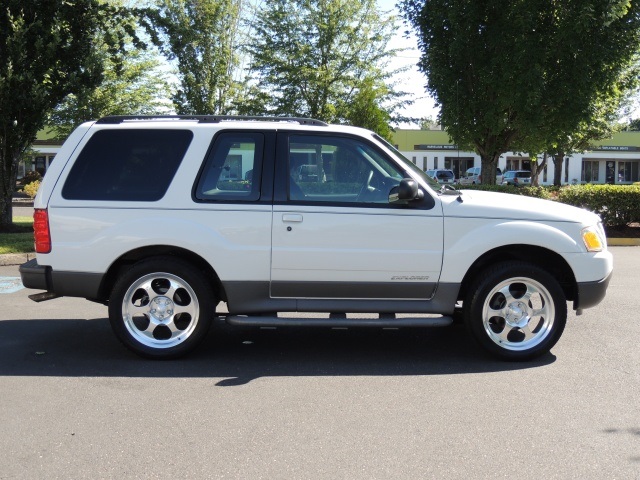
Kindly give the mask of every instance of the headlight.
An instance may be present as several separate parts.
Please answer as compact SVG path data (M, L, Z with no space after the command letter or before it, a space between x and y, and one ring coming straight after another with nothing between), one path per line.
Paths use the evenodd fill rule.
M603 229L601 225L584 228L581 232L581 235L587 251L594 252L598 252L604 250L606 247L606 241Z

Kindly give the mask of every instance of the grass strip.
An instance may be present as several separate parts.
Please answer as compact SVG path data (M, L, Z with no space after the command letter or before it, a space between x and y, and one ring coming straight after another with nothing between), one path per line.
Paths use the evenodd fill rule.
M24 216L13 216L14 225L25 229L25 231L20 233L0 233L0 254L21 253L29 253L34 251L34 240L32 228L33 222L33 218Z

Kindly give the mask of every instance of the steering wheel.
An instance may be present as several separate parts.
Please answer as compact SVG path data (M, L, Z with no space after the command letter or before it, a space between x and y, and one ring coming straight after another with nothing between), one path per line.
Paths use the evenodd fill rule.
M369 194L370 190L370 184L373 178L374 172L373 170L370 170L367 179L363 185L362 186L356 198L358 202L362 201L365 197L365 196Z

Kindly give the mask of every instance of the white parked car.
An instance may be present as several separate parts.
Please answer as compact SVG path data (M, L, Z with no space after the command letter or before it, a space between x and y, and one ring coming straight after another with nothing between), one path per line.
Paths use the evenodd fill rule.
M479 191L458 191L433 181L379 136L366 130L305 119L192 116L187 117L109 117L82 125L67 139L43 181L35 201L34 226L37 257L19 268L25 287L44 291L31 296L37 302L61 296L81 297L107 305L112 328L123 344L140 355L155 358L177 357L194 349L205 336L220 302L226 302L225 322L236 325L284 326L288 325L401 327L450 325L460 315L481 346L503 359L526 360L548 352L560 338L566 323L568 300L578 313L602 301L613 269L599 217L585 210L543 200ZM315 312L340 313L309 318L278 316L278 312ZM362 313L380 315L361 319Z
M460 185L473 185L482 183L481 167L470 167L460 179ZM496 185L502 184L503 178L502 170L498 167L496 167Z

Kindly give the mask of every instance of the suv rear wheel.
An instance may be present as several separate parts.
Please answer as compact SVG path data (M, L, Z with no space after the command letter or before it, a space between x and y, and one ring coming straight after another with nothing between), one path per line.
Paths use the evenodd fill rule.
M109 300L109 319L114 332L127 348L142 356L154 358L174 358L184 355L196 347L205 336L215 315L216 300L210 283L202 273L187 262L169 257L155 257L137 262L116 282Z
M535 265L521 262L499 264L483 272L472 287L465 301L465 323L478 342L491 353L506 360L527 360L545 354L556 344L566 326L567 308L565 295L556 279L548 273Z

